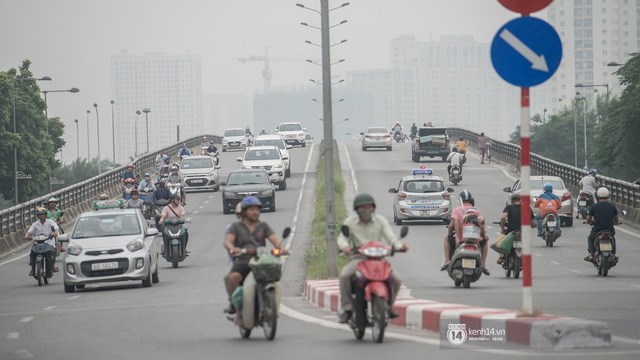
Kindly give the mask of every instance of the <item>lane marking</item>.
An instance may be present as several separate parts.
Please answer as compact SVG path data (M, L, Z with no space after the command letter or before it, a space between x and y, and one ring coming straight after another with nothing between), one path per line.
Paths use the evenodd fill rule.
M27 252L21 255L19 255L15 258L9 260L3 261L5 262L0 262L0 266L2 266L16 261L24 258L28 256L30 252L30 249L29 252Z
M347 161L355 191L356 195L358 192L358 183L355 175L355 171L353 166L348 148L346 144L343 144L345 153L346 155Z
M539 253L534 253L534 255L539 257L543 257L543 255Z
M45 311L49 311L57 307L55 306L48 306L50 307L46 307L42 310Z
M570 271L575 273L579 274L582 272L574 269L570 269Z
M285 250L290 250L294 240L300 211L303 197L305 189L305 185L307 181L310 164L315 146L315 144L312 144L307 159L301 184L301 190L300 190L292 222L291 232L288 241L285 245ZM283 265L284 267L286 264L286 259Z
M70 300L76 299L80 297L80 295L74 295L76 296L72 296L67 299L71 299Z
M26 323L31 321L35 318L33 317L26 317L22 318L19 322L22 323Z
M551 263L558 266L559 264L560 266L560 263L556 261L551 261Z
M7 335L6 339L10 339L12 340L19 339L19 332L11 332Z
M35 356L25 349L22 349L18 351L17 350L16 355L17 355L22 358L34 358Z
M632 287L640 288L640 285L631 284L627 284Z
M193 215L198 214L198 210L194 211L192 213Z
M202 203L207 204L209 203L209 200L206 200Z
M204 206L202 205L197 208L199 209L203 209Z

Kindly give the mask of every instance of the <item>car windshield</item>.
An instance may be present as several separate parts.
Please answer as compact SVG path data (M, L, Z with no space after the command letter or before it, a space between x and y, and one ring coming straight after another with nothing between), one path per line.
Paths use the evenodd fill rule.
M426 180L414 180L412 181L406 181L404 184L404 191L410 193L425 193L444 192L444 186L442 181Z
M181 168L184 169L198 169L211 168L214 166L211 159L205 158L199 158L195 159L191 158L186 158L186 159L182 161Z
M378 128L369 128L367 131L368 134L373 134L384 133L384 134L388 133L387 129L382 127Z
M106 214L98 216L86 216L79 219L72 235L73 238L84 238L107 237L132 235L136 235L142 233L136 214Z
M240 129L228 129L230 130L226 130L224 134L225 137L244 136L245 135L244 130Z
M279 131L302 131L303 129L301 125L299 124L281 124L279 127Z
M284 142L280 139L268 139L270 140L264 139L259 139L254 142L254 146L275 146L279 149L285 149Z
M538 180L531 180L530 187L534 190L543 189L545 183L551 183L555 191L565 189L565 187L562 181L557 179L540 179Z
M277 149L273 148L273 149L249 150L245 153L244 160L247 161L270 160L280 159L280 154Z
M231 173L227 182L227 186L238 185L263 184L269 184L269 180L265 172L243 172L241 173Z

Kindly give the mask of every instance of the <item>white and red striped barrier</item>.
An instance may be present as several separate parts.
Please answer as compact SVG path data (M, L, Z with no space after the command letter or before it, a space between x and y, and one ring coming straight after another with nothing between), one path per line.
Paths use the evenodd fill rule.
M405 296L401 290L393 309L399 314L398 318L391 320L392 325L418 330L439 332L450 324L465 324L468 329L506 329L506 342L524 345L534 348L559 349L605 347L611 346L611 335L607 323L602 322L546 315L534 317L519 317L518 312L511 310L480 307L460 304L454 304L416 298ZM340 308L340 292L337 280L310 280L305 283L304 296L310 303L327 311L338 312Z

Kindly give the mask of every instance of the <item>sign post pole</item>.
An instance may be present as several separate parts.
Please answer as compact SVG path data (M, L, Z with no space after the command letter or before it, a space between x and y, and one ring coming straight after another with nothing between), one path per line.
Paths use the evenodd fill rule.
M520 126L521 154L521 165L520 169L521 173L521 235L523 248L522 255L523 277L523 303L522 312L527 315L533 315L532 282L531 236L529 228L531 224L530 193L530 177L531 173L530 164L530 125L529 88L524 86L521 90L521 122Z

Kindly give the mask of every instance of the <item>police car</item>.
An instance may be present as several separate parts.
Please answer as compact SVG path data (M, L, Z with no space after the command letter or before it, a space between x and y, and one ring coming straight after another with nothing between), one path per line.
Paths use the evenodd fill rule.
M389 193L396 194L393 205L394 224L401 225L404 220L432 220L441 221L448 225L450 221L452 210L452 205L450 195L455 190L451 188L445 188L442 177L433 175L433 170L422 167L421 168L412 170L411 175L403 177L400 181L398 187L389 189Z

